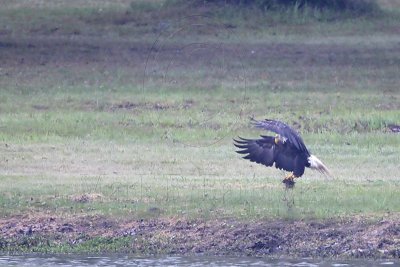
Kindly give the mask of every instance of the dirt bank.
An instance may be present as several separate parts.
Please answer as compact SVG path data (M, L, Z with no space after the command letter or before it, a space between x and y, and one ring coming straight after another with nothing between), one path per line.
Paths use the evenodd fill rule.
M110 252L115 251L127 253L146 254L175 254L184 255L200 253L215 255L258 255L299 257L386 258L400 258L400 223L398 218L387 218L373 221L361 218L332 221L287 221L283 220L247 222L232 220L197 220L175 219L119 220L102 217L89 217L67 218L44 216L17 216L0 220L1 235L0 240L0 251L7 252L30 251L59 251L53 249L62 246L67 246L70 250L76 247L86 248L87 252L91 250L82 244L97 240L102 240L102 245L95 251L102 252ZM111 247L104 243L114 243ZM85 252L84 248L79 252ZM122 243L117 241L123 239Z

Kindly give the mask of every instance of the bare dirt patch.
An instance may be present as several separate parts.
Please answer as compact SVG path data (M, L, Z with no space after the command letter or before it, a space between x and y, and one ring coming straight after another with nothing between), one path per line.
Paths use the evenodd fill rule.
M124 253L153 254L163 253L184 255L200 253L211 254L257 255L314 257L379 258L400 258L400 224L398 218L393 217L373 221L365 219L346 219L331 221L302 221L280 220L245 222L230 219L222 220L190 220L179 218L166 218L139 220L119 220L98 216L66 218L43 215L34 215L16 216L0 220L0 250L9 251L21 244L20 240L29 237L40 237L49 239L49 244L56 239L58 243L67 243L71 246L82 243L82 239L88 240L101 237L106 238L123 238L130 237L131 243ZM31 248L36 245L31 243Z
M94 193L90 194L74 195L70 197L74 202L85 203L94 201L100 199L104 197L102 194L101 194Z

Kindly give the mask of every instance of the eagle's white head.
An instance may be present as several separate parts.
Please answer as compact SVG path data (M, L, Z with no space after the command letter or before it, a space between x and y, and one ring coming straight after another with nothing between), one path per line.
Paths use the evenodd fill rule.
M310 168L318 171L323 174L330 176L331 176L331 174L328 168L324 165L322 161L317 158L316 156L312 155L311 154L308 158L308 163L310 164Z

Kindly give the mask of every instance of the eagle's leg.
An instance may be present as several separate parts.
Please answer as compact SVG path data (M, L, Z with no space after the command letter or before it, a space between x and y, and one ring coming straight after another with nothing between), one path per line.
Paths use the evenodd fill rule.
M282 182L286 185L286 188L293 188L295 184L294 179L298 177L293 174L293 172L290 173L290 174L286 176Z

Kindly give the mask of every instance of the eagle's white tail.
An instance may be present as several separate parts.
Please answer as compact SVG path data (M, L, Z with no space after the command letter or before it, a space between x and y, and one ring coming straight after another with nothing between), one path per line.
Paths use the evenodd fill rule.
M328 168L324 165L322 161L317 158L316 156L312 155L309 156L308 160L311 169L314 169L318 171L323 174L330 176L331 176L331 174Z

